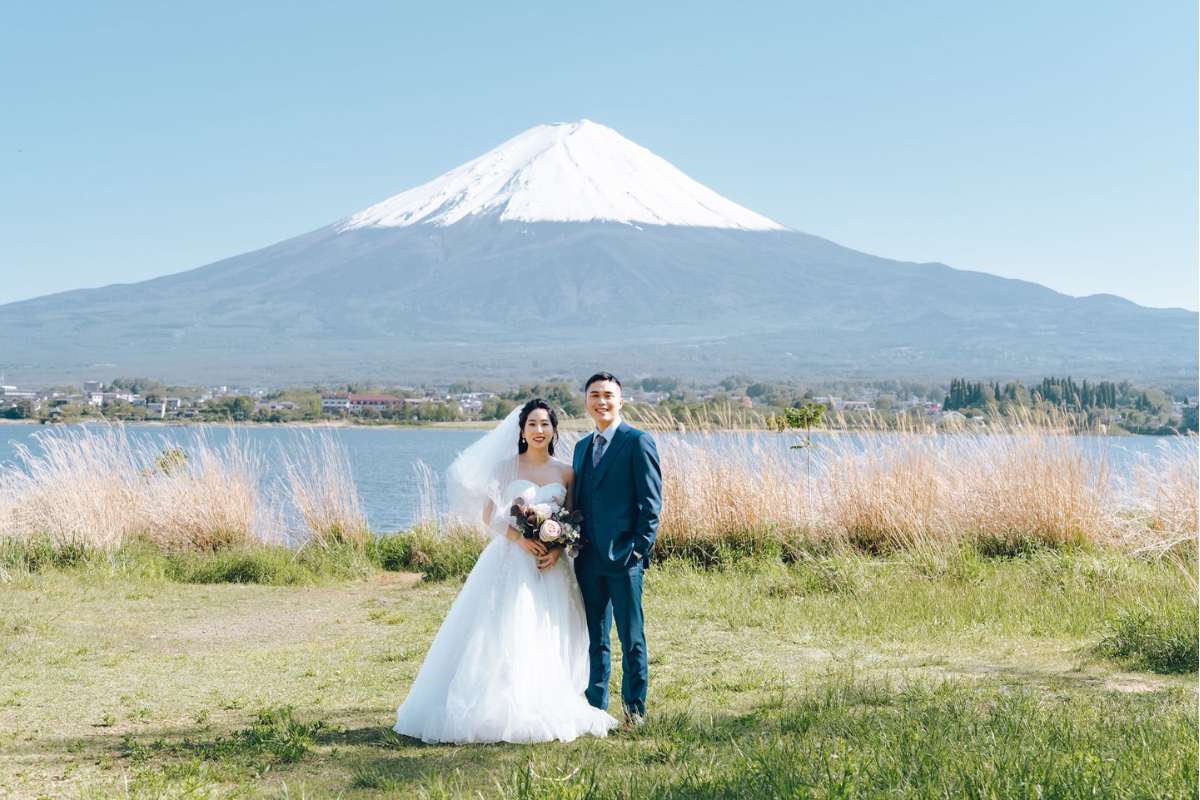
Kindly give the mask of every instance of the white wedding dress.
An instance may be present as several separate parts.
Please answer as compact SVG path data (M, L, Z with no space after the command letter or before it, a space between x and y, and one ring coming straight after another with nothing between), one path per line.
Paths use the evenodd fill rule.
M496 536L484 550L438 632L415 681L399 710L394 731L429 742L539 742L553 740L569 741L588 733L601 737L618 724L608 713L590 706L582 695L589 675L588 632L579 588L569 559L564 556L552 568L540 573L533 557L508 537ZM562 484L539 485L520 479L507 485L505 510L519 494L526 504L552 503L561 507L567 490Z

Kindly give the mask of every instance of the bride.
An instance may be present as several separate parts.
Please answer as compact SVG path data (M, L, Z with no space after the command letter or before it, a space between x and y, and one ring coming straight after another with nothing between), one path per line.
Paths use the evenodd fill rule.
M589 677L588 634L581 595L570 560L562 558L563 550L519 535L508 512L515 500L526 505L548 503L560 507L569 503L574 476L571 466L552 457L558 437L556 413L540 397L515 410L497 427L461 453L448 472L451 512L470 522L483 522L493 537L467 579L441 627L399 712L394 731L429 742L513 742L570 741L587 732L602 737L619 723L610 714L590 706L582 695Z

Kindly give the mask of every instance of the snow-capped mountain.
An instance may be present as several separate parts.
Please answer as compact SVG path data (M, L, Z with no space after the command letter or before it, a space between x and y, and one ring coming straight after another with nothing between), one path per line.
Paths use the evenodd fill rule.
M344 220L338 227L342 231L368 227L401 227L418 224L451 225L470 216L496 215L502 221L547 222L612 222L768 231L786 228L723 197L695 181L663 159L603 125L586 120L577 123L544 125L528 130L487 153L423 185L390 198Z
M335 223L261 250L141 283L75 291L0 306L0 372L51 383L143 374L168 381L216 381L254 384L378 379L383 382L476 378L510 381L561 375L582 377L602 367L624 375L651 374L717 378L734 372L795 381L851 377L1030 378L1069 373L1078 378L1196 378L1199 315L1179 309L1148 309L1113 296L1068 297L1036 284L932 264L904 263L864 254L783 226L727 200L609 128L586 121L536 127L437 179Z

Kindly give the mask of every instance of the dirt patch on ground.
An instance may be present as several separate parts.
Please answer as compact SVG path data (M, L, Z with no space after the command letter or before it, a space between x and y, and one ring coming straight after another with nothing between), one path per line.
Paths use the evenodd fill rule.
M302 611L283 610L276 612L230 616L220 619L212 619L196 624L182 626L173 630L165 629L149 636L150 639L160 639L167 643L177 643L187 640L200 640L222 642L240 641L267 638L275 639L294 636L300 631L313 628L325 621L323 612L305 615Z
M378 575L375 582L385 585L417 585L423 578L423 573L399 572L385 572Z
M220 598L205 601L205 614L200 617L183 618L176 612L174 620L164 619L141 628L142 634L159 637L165 645L192 647L196 641L245 643L263 639L284 640L311 639L347 623L366 622L366 614L362 609L364 602L382 606L396 602L385 594L407 595L409 589L421 585L421 573L384 573L367 581L337 588L313 588L297 590L283 590L259 587L247 589L245 595L233 590L220 592Z
M1157 691L1161 686L1137 680L1107 680L1100 687L1104 689L1129 693L1139 693Z
M261 639L283 639L306 638L328 627L356 617L355 608L374 591L375 586L359 585L336 589L312 589L283 593L278 596L229 597L204 618L184 621L147 632L158 635L167 642L181 643L187 641L245 642Z

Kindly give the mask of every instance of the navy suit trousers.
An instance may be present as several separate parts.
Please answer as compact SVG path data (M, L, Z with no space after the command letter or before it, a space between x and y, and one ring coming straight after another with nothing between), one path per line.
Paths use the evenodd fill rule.
M602 709L608 709L611 668L611 627L615 621L622 648L622 703L627 712L644 715L648 677L647 653L641 599L642 593L643 567L640 559L630 567L619 567L609 564L586 548L574 562L583 601L590 637L590 677L585 696L591 706Z

